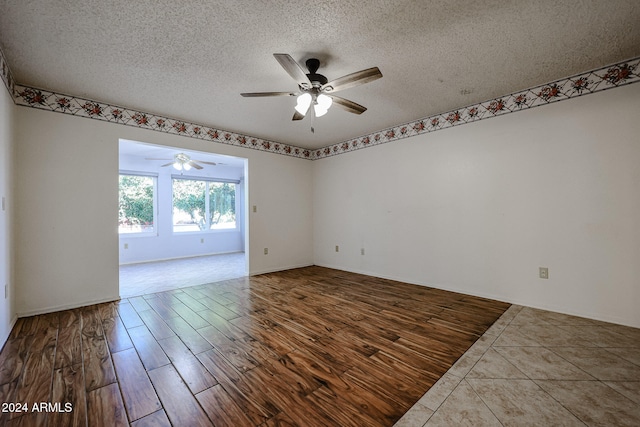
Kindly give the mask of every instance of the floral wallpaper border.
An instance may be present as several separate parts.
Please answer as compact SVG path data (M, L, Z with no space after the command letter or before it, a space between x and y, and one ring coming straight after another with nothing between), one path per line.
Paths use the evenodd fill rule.
M516 92L509 95L417 120L321 148L313 151L313 159L320 159L409 137L474 122L556 102L633 83L640 82L640 58L635 58L630 60L594 70L575 75L571 77Z
M310 159L312 155L311 150L259 138L231 132L197 124L100 102L16 84L14 92L14 100L16 104L30 107L131 126L199 139L207 141L242 147L297 157Z
M0 68L2 80L12 96L15 104L157 131L190 137L212 142L259 150L311 160L320 159L447 128L503 115L633 83L640 81L640 57L523 90L498 98L410 122L313 150L227 131L87 99L16 84L4 56L0 49Z
M15 82L11 73L10 69L1 49L0 52L0 76L15 103L14 88Z

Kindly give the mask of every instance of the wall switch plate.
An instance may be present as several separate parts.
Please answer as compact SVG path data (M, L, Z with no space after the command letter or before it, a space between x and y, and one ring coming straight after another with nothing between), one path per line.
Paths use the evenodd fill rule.
M264 255L268 255L268 248L264 248Z
M200 243L204 243L204 238L201 238L200 241Z
M257 211L257 206L255 205L253 205L252 209L253 213L256 213Z
M5 284L4 289L4 296L6 300L8 297L8 284Z
M365 249L363 248L361 248L361 255L365 255Z
M2 200L2 211L5 211L6 207L5 207L6 205L5 198L3 195Z
M128 249L128 245L129 247L128 243L124 243L124 249Z
M339 247L337 244L335 247L335 252L339 252Z
M549 277L549 272L547 267L539 267L539 278L544 279L548 279Z

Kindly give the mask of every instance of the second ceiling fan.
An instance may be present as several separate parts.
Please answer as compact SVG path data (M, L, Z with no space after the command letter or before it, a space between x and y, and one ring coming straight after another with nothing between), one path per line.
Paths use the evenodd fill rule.
M178 153L174 155L173 161L159 166L164 167L173 166L176 170L183 171L181 170L189 171L192 167L199 170L203 169L203 167L200 163L214 166L222 163L208 162L210 161L197 160L193 159L188 155L184 153ZM146 160L172 160L164 158L145 158Z
M325 114L333 103L346 111L356 114L361 114L366 111L365 107L347 99L334 95L333 93L369 82L381 78L382 74L377 67L368 68L330 81L323 75L316 73L321 63L317 58L310 58L305 63L308 73L289 55L276 53L274 57L287 72L298 83L298 92L262 92L240 93L244 97L296 96L297 102L292 120L301 120L312 110L312 117L319 117Z

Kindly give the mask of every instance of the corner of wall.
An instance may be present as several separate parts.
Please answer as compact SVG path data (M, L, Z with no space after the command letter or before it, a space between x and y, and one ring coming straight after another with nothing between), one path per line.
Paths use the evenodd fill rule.
M13 166L15 133L14 124L13 78L1 50L0 52L0 75L7 90L0 88L0 217L0 349L4 346L17 319L15 304L15 286L13 262L14 245L13 226Z

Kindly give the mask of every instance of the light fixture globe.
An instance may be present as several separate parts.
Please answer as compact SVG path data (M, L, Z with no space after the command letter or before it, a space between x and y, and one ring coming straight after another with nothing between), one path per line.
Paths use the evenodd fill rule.
M310 93L306 92L297 97L297 105L295 106L295 110L302 115L306 114L312 101L312 97Z
M314 105L314 110L316 117L320 117L326 114L331 106L333 101L331 97L323 94L319 94L316 99L316 103Z
M187 170L187 171L191 169L191 165L189 163L191 160L189 156L183 153L179 153L174 156L173 168L174 167L177 171Z

